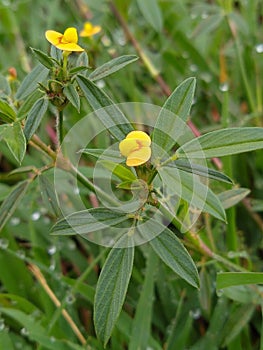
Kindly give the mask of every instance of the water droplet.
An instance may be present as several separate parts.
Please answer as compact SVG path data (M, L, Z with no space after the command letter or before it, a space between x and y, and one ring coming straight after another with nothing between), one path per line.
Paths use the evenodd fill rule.
M17 250L16 253L17 257L18 257L23 260L24 258L25 260L25 252L22 250Z
M223 295L223 291L224 290L220 289L216 291L217 296L220 297Z
M75 301L76 300L74 295L70 294L67 295L65 300L67 304L71 304L70 305L74 303Z
M39 219L41 215L41 213L37 211L38 212L34 212L31 216L31 219L34 221L40 220Z
M67 245L68 249L72 251L76 249L76 243L74 241L70 240L68 240Z
M98 82L96 83L99 88L104 88L105 86L105 81L103 80L98 80L100 81L96 81Z
M49 217L44 217L43 222L46 224L50 224L51 221Z
M0 241L0 248L5 249L7 249L9 244L9 241L7 239L3 238L1 238Z
M51 342L53 343L57 342L56 341L55 337L51 336L50 339Z
M219 87L220 91L225 92L227 92L229 90L229 86L228 83L222 83L222 85L221 83Z
M261 44L257 44L255 47L256 52L259 53L263 53L263 43L259 43Z
M49 247L47 251L49 255L54 255L55 254L57 250L56 246L53 245Z
M201 310L199 309L195 309L197 310L192 310L191 313L191 315L193 319L197 319L200 318L201 314Z
M49 264L49 269L50 271L54 271L56 266L56 262L55 259L52 259L50 265Z
M208 18L208 14L205 12L201 14L201 18L204 19Z
M0 331L3 331L5 328L5 324L4 319L0 319Z
M80 192L79 188L77 187L73 189L73 193L78 195Z
M192 72L196 72L198 69L197 65L193 64L191 64L190 67L189 67Z
M16 226L20 224L21 220L20 222L20 218L16 217L12 217L10 221L10 223L12 226Z
M20 330L21 335L28 336L29 335L29 331L24 327Z

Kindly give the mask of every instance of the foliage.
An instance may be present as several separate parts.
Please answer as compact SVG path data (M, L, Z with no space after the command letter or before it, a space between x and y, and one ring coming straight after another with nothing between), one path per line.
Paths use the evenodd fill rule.
M63 1L43 2L37 1L0 1L1 14L0 105L0 289L0 348L7 349L167 349L263 349L262 294L262 189L263 155L262 86L259 78L262 71L261 1L222 1L198 2L170 1ZM51 33L57 44L49 46L44 33L51 28L58 28ZM78 38L73 28L90 30L89 35ZM81 52L61 51L66 45ZM135 154L143 158L124 162ZM90 17L94 26L85 23Z

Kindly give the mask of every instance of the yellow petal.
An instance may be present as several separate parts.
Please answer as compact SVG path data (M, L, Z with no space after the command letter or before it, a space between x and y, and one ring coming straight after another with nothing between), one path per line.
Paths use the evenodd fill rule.
M76 28L72 27L68 28L67 28L64 33L62 43L73 43L77 44L78 40L78 36Z
M127 139L122 140L119 145L119 149L122 155L126 157L127 157L131 154L130 153L138 149L139 147L139 146L136 139L129 139L125 138Z
M52 30L48 30L45 32L45 36L46 38L52 45L57 46L60 42L63 36L64 35L60 33Z
M128 139L136 139L140 140L145 141L144 145L147 146L149 146L151 143L151 137L150 139L149 135L142 131L133 131L129 133L126 137Z
M68 43L64 44L60 43L62 44L54 45L59 49L64 51L68 51L72 52L73 51L78 52L82 52L85 50L78 45L74 43Z
M99 26L93 26L92 23L88 22L87 21L84 25L84 29L80 32L80 36L83 37L88 37L96 34L100 32L101 31L101 27Z
M150 159L151 155L151 148L149 147L142 147L142 148L133 152L127 157L126 164L129 166L138 166L145 163Z

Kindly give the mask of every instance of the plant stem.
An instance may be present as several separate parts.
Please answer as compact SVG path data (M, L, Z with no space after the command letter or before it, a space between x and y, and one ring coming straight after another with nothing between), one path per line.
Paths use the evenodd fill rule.
M238 238L236 226L236 210L235 206L234 206L226 210L227 223L226 228L226 244L228 250L236 252L238 249ZM223 96L222 107L222 124L223 128L227 128L229 125L229 112L228 114L229 106L229 92L227 91L222 92ZM231 179L233 176L233 172L232 159L231 155L226 157L225 156L223 161L224 167L224 171ZM236 256L235 261L238 265L239 260Z
M228 15L226 15L226 20L234 41L236 53L240 70L240 71L244 86L247 96L250 108L253 113L257 113L257 110L253 95L252 88L251 90L246 70L246 69L242 55L240 42L238 36L236 32L236 28L233 25Z
M61 146L64 138L64 134L63 115L63 110L58 109L57 121L56 125L57 135L57 148L59 149Z

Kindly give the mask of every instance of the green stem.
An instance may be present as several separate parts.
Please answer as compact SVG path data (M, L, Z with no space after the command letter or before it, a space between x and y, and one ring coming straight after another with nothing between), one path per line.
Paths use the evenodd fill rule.
M236 224L236 209L234 206L226 210L227 223L226 230L226 241L227 249L234 252L238 251L238 238ZM229 95L228 91L223 91L222 112L222 126L226 129L229 125ZM231 179L233 176L233 168L231 155L223 158L224 171ZM235 257L235 263L237 264L239 263L239 259Z
M247 96L250 107L252 112L255 113L257 112L256 104L255 103L252 90L250 87L249 81L247 75L247 71L244 62L241 50L241 47L239 39L233 28L231 24L231 19L230 21L228 14L226 17L228 25L234 41L236 53L240 70L244 86Z
M64 137L64 127L63 123L64 121L63 114L63 110L58 109L57 122L56 126L57 130L57 136L58 148L60 148L62 144Z

